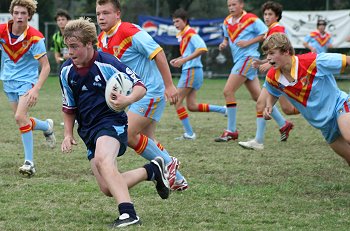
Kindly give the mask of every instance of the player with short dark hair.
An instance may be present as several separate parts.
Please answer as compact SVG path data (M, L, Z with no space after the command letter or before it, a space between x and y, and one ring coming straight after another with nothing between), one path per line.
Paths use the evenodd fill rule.
M256 150L262 150L264 147L264 136L265 132L266 122L262 115L265 107L265 103L267 95L266 87L263 87L260 94L256 104L256 108L257 116L256 122L257 126L255 138L244 142L239 142L239 145L244 148ZM261 9L263 14L265 24L268 26L268 30L265 36L265 38L275 33L286 33L285 27L279 24L279 20L281 19L282 15L282 5L276 2L268 1L262 5ZM275 106L273 110L272 117L277 123L279 127L279 131L281 135L280 140L283 141L288 141L289 133L294 126L292 122L286 120L279 111L279 109ZM282 96L279 100L282 109L287 115L293 114L297 114L298 112L293 105ZM267 59L263 60L255 60L252 65L257 65L256 68L259 68L260 72L265 73L270 69L271 65L267 61Z
M333 75L343 72L346 66L350 65L350 56L333 53L309 53L301 55L295 55L290 41L286 35L281 33L277 33L268 37L263 43L262 49L267 56L267 60L273 66L267 74L265 83L268 94L263 116L267 119L271 119L272 108L280 96L283 95L295 106L303 117L308 121L310 125L320 130L325 139L329 145L335 152L346 160L350 166L350 95L339 89Z
M51 48L54 52L55 59L57 64L60 66L69 56L68 54L66 45L64 44L63 31L65 26L71 18L69 14L66 10L60 9L58 9L55 16L55 20L59 30L52 36L53 47Z
M188 114L185 107L183 106L183 102L186 98L186 107L192 112L217 112L225 115L226 109L225 107L203 103L198 104L196 101L196 92L199 90L203 83L203 67L200 56L208 51L205 43L195 30L190 27L187 13L184 9L180 8L173 13L173 25L180 31L176 36L180 44L180 52L181 56L171 60L170 64L175 67L182 67L182 73L178 83L179 99L175 106L178 116L181 121L185 131L183 135L177 139L195 140L196 136L190 123Z
M45 39L41 32L28 25L29 22L36 11L37 6L37 2L32 0L12 0L10 6L10 11L12 18L8 23L0 24L0 36L1 62L1 67L0 78L3 82L3 87L12 108L16 122L19 128L24 148L24 164L19 168L19 172L25 175L32 176L36 171L34 165L33 130L39 130L43 131L48 145L53 149L56 141L53 129L53 122L50 118L45 121L32 117L28 117L29 110L36 105L39 95L39 91L43 86L50 72L50 65L48 59L44 40ZM39 65L41 70L39 71Z
M127 189L144 180L151 180L156 181L156 187L159 195L164 199L168 198L170 190L168 181L165 176L165 166L163 158L156 158L142 168L135 169L121 174L118 170L116 162L117 157L125 153L127 146L128 117L124 111L116 112L110 109L106 103L107 99L114 107L119 110L140 99L145 95L146 89L139 77L129 68L112 55L97 51L93 48L97 41L97 37L95 24L88 19L81 18L69 22L66 26L63 34L69 50L70 58L62 66L60 73L60 82L62 91L64 127L64 139L61 146L62 152L71 152L72 146L77 144L73 135L74 119L78 120L78 134L84 142L87 148L87 157L90 162L93 173L102 192L107 196L114 197L117 203L120 215L113 223L111 227L122 227L130 225L140 224L140 220L135 211L134 207ZM133 92L125 97L113 89L109 98L105 99L105 90L107 81L118 72L127 76L133 83Z
M327 52L328 48L332 48L332 39L331 34L325 31L327 24L326 20L320 18L317 22L317 30L315 31L310 32L304 39L303 45L312 52L317 53Z

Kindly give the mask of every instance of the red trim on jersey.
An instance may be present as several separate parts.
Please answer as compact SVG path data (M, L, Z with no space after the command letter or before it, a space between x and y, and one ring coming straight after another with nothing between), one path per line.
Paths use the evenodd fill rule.
M4 40L5 41L2 45L4 49L3 49L8 55L11 60L15 63L29 50L31 46L39 41L44 38L44 37L41 32L30 26L25 30L23 34L24 38L20 41L16 43L11 45L12 41L10 41L10 33L12 29L13 20L12 22L12 20L5 24L0 24L0 38Z
M106 32L101 32L98 37L98 47L102 49L102 51L109 53L119 58L121 58L127 49L131 46L132 46L132 39L134 35L140 31L141 30L131 23L125 22L121 22L120 26L117 28L117 32L112 36L108 38L107 45L107 47L104 47L102 43L102 39L106 36L107 36Z
M311 90L313 81L315 77L317 71L316 62L316 58L317 54L311 53L296 56L299 58L299 63L297 77L297 83L293 86L282 87L278 81L280 77L281 73L280 73L279 69L270 68L269 72L267 74L266 79L269 84L278 89L286 93L290 97L301 103L302 105L306 106Z
M310 37L316 40L322 47L326 45L329 40L331 39L331 35L329 33L325 33L323 36L319 31L314 31L310 33Z
M277 23L273 23L272 26L271 24L268 31L266 35L266 37L267 37L275 33L284 33L285 35L285 27L281 25L276 22Z
M190 28L181 36L182 38L180 44L180 53L182 56L187 47L189 43L192 36L196 34L195 30L194 30L191 28Z
M258 18L257 16L251 13L246 13L239 19L238 23L236 23L232 24L228 22L228 20L233 17L231 15L227 17L226 18L224 21L224 25L227 25L228 31L227 29L230 38L233 43L242 31L243 31L249 26L255 22Z

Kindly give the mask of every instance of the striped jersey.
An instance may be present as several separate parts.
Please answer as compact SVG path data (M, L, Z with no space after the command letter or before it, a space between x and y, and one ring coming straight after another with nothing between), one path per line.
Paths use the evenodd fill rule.
M279 69L271 68L267 74L265 82L266 89L273 95L277 97L283 95L289 98L291 103L295 106L310 124L316 128L323 128L332 117L334 112L333 110L340 104L344 103L347 94L339 89L333 75L340 73L346 68L346 56L341 54L331 53L322 53L320 54L308 53L302 55L292 56L292 62L291 75L294 79L294 81L290 83L281 73Z

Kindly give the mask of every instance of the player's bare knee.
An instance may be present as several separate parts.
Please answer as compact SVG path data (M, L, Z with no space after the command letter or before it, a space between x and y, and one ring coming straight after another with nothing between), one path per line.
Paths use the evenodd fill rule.
M15 116L15 120L17 125L20 126L25 126L27 123L27 119L25 115L20 114L16 113Z

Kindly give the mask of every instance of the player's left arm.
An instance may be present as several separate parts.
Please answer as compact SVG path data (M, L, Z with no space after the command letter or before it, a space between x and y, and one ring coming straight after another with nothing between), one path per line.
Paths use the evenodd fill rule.
M50 71L50 66L47 55L45 53L43 56L38 59L41 69L39 76L38 81L31 90L29 90L26 94L28 100L27 102L29 107L34 107L37 102L39 94L40 89L41 89L49 75Z

